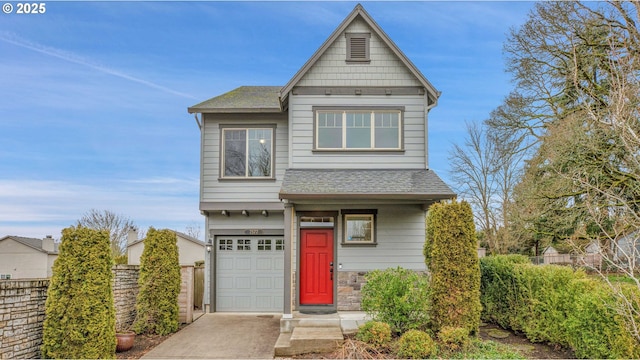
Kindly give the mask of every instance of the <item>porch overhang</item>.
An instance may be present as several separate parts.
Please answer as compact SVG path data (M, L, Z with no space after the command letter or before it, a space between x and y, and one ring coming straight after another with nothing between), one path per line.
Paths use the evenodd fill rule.
M279 195L280 199L292 202L307 201L358 201L411 204L420 204L427 206L437 201L455 198L456 194L440 179L434 171L425 169L363 169L359 170L343 169L287 169L285 174Z

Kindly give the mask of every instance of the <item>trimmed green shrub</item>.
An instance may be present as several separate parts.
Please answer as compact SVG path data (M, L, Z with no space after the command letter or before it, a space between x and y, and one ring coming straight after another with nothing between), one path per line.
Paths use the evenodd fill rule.
M442 345L450 351L457 351L461 349L465 349L469 345L470 341L469 333L467 329L459 327L446 326L442 328L438 334L438 339Z
M436 203L429 208L427 219L427 234L426 241L431 245L425 245L426 261L431 272L431 313L432 329L437 332L442 328L447 326L462 327L468 330L469 334L474 335L478 333L481 313L480 292L480 271L477 253L477 243L475 227L470 205L465 201L448 203Z
M429 285L427 275L399 267L382 270L375 270L366 274L366 283L362 288L361 308L375 320L389 324L393 332L400 333L410 329L427 329L429 324Z
M151 227L144 242L144 249L140 260L139 291L136 304L136 319L133 325L133 329L137 334L148 333L164 335L177 331L179 326L179 314L178 297L181 285L181 276L178 253L176 232L169 230L157 230Z
M483 318L489 321L495 321L501 326L523 332L532 341L548 342L564 346L573 350L578 357L587 358L640 358L640 344L626 327L624 320L616 310L622 305L611 289L603 281L588 277L582 270L575 271L568 267L550 265L538 266L527 263L518 257L508 256L490 256L482 259ZM638 294L636 299L640 300L640 295L637 288L623 284L629 294Z
M435 343L429 334L423 331L417 330L409 330L400 337L397 344L397 353L400 358L420 359L424 359L436 353L437 348Z
M86 359L115 358L116 345L115 330L116 316L112 288L112 262L109 235L108 231L101 231L80 227L63 229L58 258L54 263L52 276L45 305L45 318L43 326L43 334L42 357L47 358L61 359L76 358Z
M367 343L379 348L388 345L391 341L391 328L389 324L381 322L375 321L369 321L359 327L358 331L356 334L356 339Z
M481 287L482 319L485 321L497 324L504 328L509 328L519 331L523 330L511 319L520 315L520 311L526 311L524 306L517 304L522 298L519 294L519 289L513 267L514 264L530 264L529 258L523 255L499 255L482 258L480 262L481 272Z

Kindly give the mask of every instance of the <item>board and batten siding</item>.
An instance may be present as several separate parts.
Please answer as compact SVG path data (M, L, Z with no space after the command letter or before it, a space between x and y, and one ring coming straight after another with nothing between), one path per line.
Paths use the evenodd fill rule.
M341 271L370 271L378 269L394 268L399 266L408 269L422 271L426 270L423 248L425 240L426 221L426 212L422 210L421 205L396 205L366 204L358 205L346 204L342 205L296 205L296 211L335 211L339 209L377 209L377 246L373 247L365 246L341 246L343 232L342 215L339 215L335 224L337 240L337 262L342 265ZM295 271L299 229L296 225L292 233L293 261Z
M370 42L370 63L365 64L353 63L346 63L346 38L343 32L318 60L295 86L384 86L388 87L401 86L422 86L416 78L395 54L387 46L363 20L358 18L353 21L345 31L347 33L371 33Z
M212 201L219 202L280 202L278 195L288 160L288 126L286 113L271 114L204 114L202 155L201 188L201 201L206 202ZM276 125L274 134L275 144L275 180L263 179L219 180L221 176L220 171L221 132L220 125L236 125L243 128L243 124L256 125L262 124L267 125Z
M290 116L292 121L290 147L290 167L301 169L325 168L344 169L423 169L427 167L426 161L425 116L424 96L360 96L292 95L290 99ZM385 107L404 107L403 120L403 134L404 152L369 152L365 151L354 153L343 151L328 152L320 151L314 151L314 106L355 106Z

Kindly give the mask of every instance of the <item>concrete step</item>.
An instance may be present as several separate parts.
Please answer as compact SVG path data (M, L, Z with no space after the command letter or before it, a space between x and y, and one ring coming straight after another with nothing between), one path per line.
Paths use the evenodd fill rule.
M276 356L287 356L298 355L308 353L315 353L330 352L334 350L343 343L344 339L340 326L322 327L313 326L315 327L296 326L291 333L281 333L277 341L274 351Z

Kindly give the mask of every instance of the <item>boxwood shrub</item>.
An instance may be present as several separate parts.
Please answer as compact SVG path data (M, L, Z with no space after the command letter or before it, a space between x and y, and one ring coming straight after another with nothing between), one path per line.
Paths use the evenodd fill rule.
M371 271L366 276L366 283L362 289L361 308L375 320L389 324L393 332L398 334L410 329L419 329L426 330L429 325L429 285L427 275L399 267Z
M481 260L482 281L481 286L482 290L483 320L490 322L494 322L504 327L523 332L530 340L558 344L572 349L579 358L640 358L640 344L625 326L625 322L615 309L620 305L612 290L601 280L590 277L582 271L575 271L569 267L549 265L537 266L530 264L525 257L508 255L486 257ZM624 290L638 297L638 289L628 286Z

